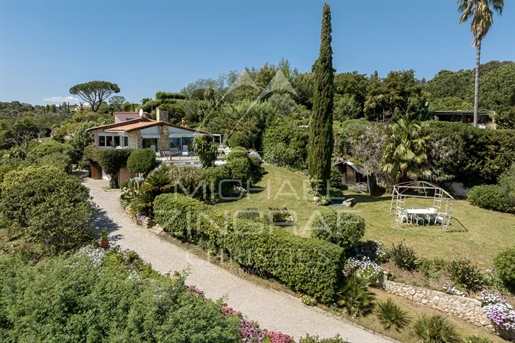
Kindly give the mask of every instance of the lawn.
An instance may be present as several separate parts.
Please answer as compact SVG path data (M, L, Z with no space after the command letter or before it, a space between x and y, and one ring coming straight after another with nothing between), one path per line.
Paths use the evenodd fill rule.
M407 244L414 247L420 257L435 258L450 258L454 256L466 256L477 262L484 268L491 267L493 257L504 248L515 246L515 216L481 209L470 205L464 200L454 201L450 231L445 234L439 226L406 226L402 228L396 227L394 220L389 214L391 196L387 195L375 197L345 191L345 196L354 198L357 203L352 209L339 206L335 208L360 215L366 222L365 239L373 239L382 241L387 245L405 240ZM285 229L300 235L309 236L310 230L310 220L317 216L318 211L325 211L329 208L314 205L309 194L309 182L303 173L289 170L272 165L264 165L267 173L250 194L241 200L216 204L218 209L232 212L248 208L258 209L267 217L269 207L276 208L286 207L296 217L296 226ZM412 201L408 199L405 206L419 205L423 207L432 207L432 200L417 199Z

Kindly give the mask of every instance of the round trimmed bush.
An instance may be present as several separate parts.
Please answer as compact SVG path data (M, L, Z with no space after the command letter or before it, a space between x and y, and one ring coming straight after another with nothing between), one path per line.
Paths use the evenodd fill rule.
M352 251L359 240L363 237L365 230L365 220L358 215L346 213L336 210L330 210L320 214L314 221L312 225L312 237L315 238L325 240L338 245L343 248L347 254Z
M156 153L151 148L142 149L134 150L130 155L127 162L127 167L130 172L135 173L142 173L146 175L155 168L156 164Z
M508 200L505 195L501 187L497 185L480 185L472 188L467 197L467 200L473 205L486 209L498 211L503 212L509 212L510 208Z
M498 254L494 259L494 264L497 271L506 288L510 290L511 292L515 292L515 248L511 248L503 251Z

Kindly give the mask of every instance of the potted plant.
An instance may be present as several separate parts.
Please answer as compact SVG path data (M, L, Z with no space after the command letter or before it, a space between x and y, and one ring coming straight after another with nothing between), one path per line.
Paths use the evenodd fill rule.
M104 228L101 233L100 235L101 239L101 244L100 244L102 248L109 248L108 232L106 228Z

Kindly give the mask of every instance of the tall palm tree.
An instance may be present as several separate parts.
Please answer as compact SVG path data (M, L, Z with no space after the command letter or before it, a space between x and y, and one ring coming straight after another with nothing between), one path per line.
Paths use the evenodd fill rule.
M479 89L479 71L480 65L481 43L491 27L493 23L493 13L492 9L500 15L502 15L504 0L456 0L459 5L458 10L462 14L460 18L460 24L465 22L472 17L470 28L470 30L474 38L472 45L477 48L476 56L475 77L474 110L474 127L477 127L478 119Z
M401 181L405 181L408 176L428 175L428 169L423 165L427 158L426 149L429 137L427 136L421 137L421 127L415 122L402 118L395 123L388 126L387 133L387 141L385 147L382 166L384 170L390 172L393 176Z

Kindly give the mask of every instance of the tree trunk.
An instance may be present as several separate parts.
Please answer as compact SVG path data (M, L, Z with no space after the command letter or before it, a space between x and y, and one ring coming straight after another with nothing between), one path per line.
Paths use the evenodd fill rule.
M477 46L476 62L475 75L475 83L474 104L474 127L477 127L478 123L479 109L479 78L480 60L481 48L481 44L480 42Z

